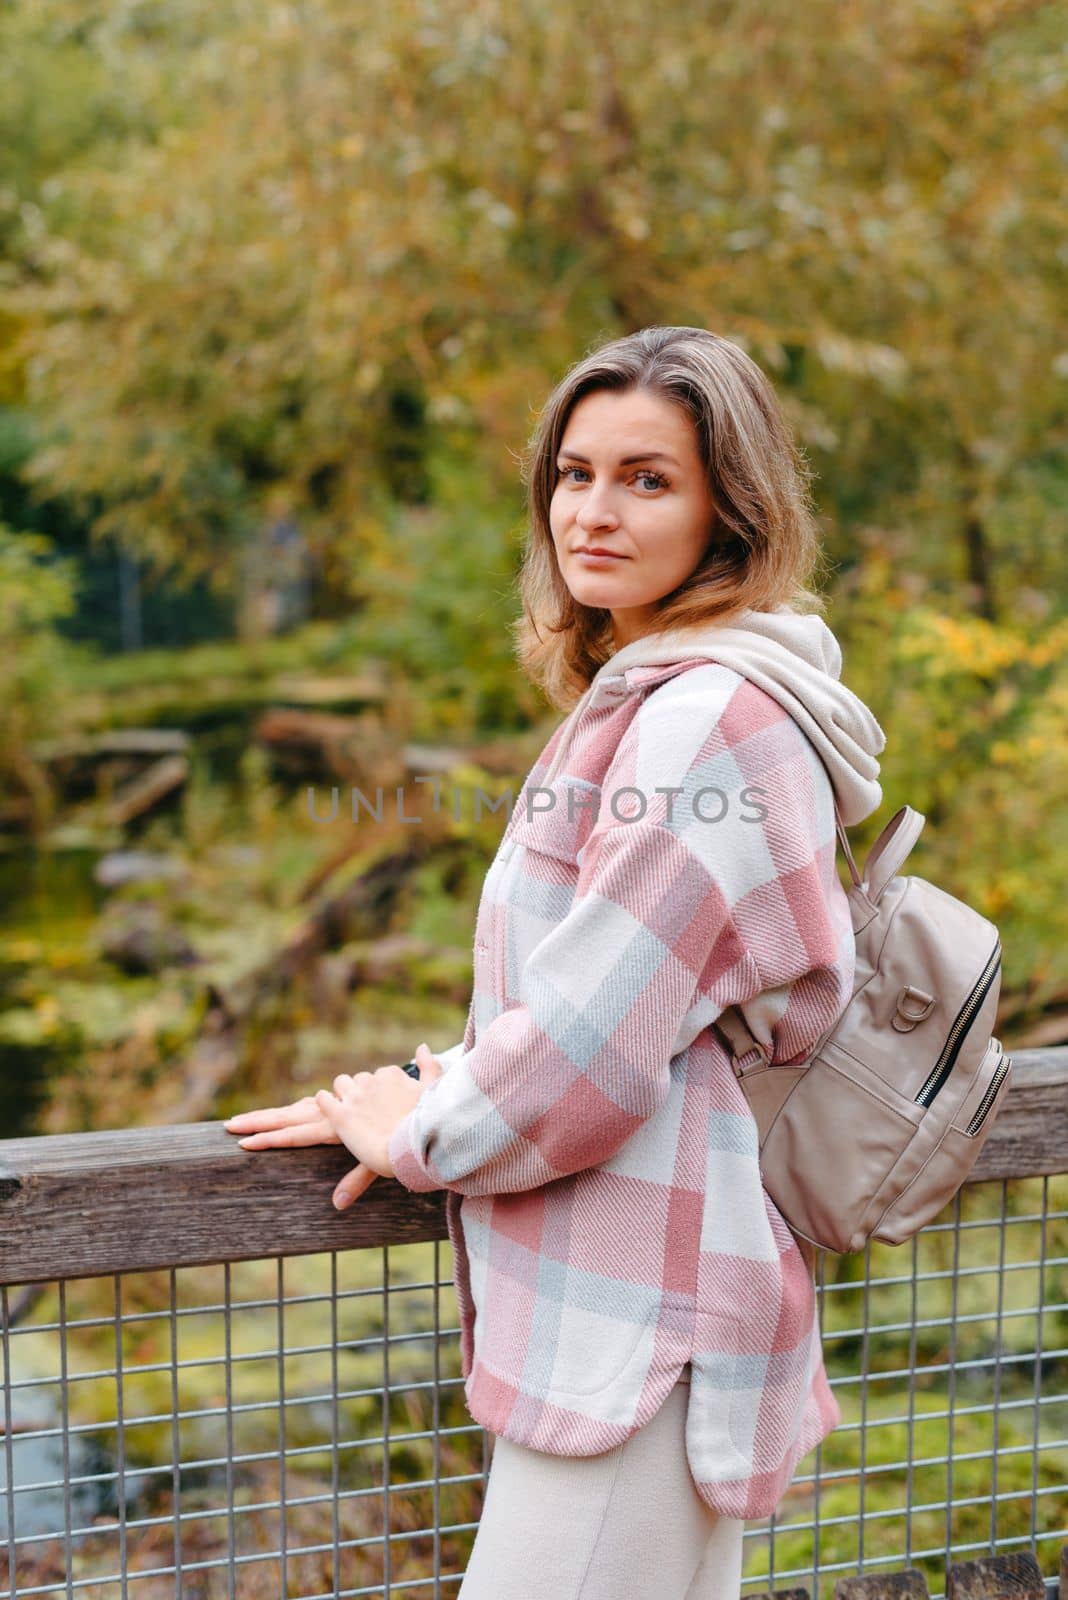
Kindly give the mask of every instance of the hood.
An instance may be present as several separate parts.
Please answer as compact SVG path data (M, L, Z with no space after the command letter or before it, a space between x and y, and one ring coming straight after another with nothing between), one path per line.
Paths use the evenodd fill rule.
M882 802L878 756L886 746L885 733L866 704L840 681L842 658L839 643L823 618L782 607L770 612L747 610L726 624L662 631L625 644L603 663L569 718L573 730L585 705L611 683L618 692L636 692L669 675L671 666L706 659L728 666L766 691L794 718L816 749L830 776L841 821L847 826L857 824L876 810ZM565 735L552 766L557 769L571 740Z

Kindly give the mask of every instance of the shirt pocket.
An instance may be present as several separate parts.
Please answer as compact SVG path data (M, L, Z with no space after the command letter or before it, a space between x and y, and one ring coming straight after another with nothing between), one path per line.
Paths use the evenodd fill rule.
M577 866L581 852L596 824L600 800L600 786L571 777L521 792L514 809L507 837L538 855Z

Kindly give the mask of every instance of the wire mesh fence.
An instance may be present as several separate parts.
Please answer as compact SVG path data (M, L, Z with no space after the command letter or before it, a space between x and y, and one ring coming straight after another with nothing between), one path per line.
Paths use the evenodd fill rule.
M1044 1572L1055 1573L1068 1529L1068 1214L1068 1180L1047 1177L966 1186L945 1214L902 1247L870 1246L863 1257L821 1257L817 1264L821 1325L828 1370L844 1416L840 1427L807 1459L773 1520L749 1535L754 1553L745 1570L758 1589L807 1584L814 1595L831 1595L840 1576L915 1567L925 1574L932 1595L941 1594L949 1562L1033 1549Z
M454 1594L474 1530L489 1460L487 1436L464 1408L455 1307L444 1242L63 1282L20 1297L5 1289L3 1507L8 1586L12 1595L279 1596Z
M0 1442L0 1572L11 1596L224 1597L455 1596L475 1533L493 1443L464 1407L450 1246L439 1240L9 1285L0 1292L3 1327L3 1436ZM1051 1574L1068 1530L1068 1176L1045 1176L968 1184L944 1215L904 1246L816 1260L825 1361L843 1412L842 1425L804 1463L774 1518L747 1524L743 1593L802 1586L827 1598L842 1575L918 1567L940 1596L947 1562L1030 1548Z

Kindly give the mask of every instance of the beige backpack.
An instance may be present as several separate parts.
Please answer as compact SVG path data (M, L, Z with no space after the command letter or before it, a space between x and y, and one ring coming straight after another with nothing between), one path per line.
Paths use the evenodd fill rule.
M905 805L891 819L872 848L861 880L836 806L837 830L854 882L847 892L856 942L854 993L843 1014L801 1065L772 1066L735 1006L715 1021L729 1045L733 1066L758 1124L762 1182L787 1223L802 1238L838 1254L862 1249L869 1238L897 1245L913 1235L951 1200L977 1159L1010 1083L1012 1061L992 1034L1000 988L1001 943L996 926L967 905L922 878L896 876L922 832L925 816Z

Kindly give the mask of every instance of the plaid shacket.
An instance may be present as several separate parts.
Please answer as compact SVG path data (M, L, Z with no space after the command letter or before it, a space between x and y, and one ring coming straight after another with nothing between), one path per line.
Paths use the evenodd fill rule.
M472 1418L507 1439L556 1455L587 1456L614 1447L651 1419L690 1363L686 1453L700 1496L719 1514L748 1519L772 1513L803 1457L841 1420L823 1366L811 1269L759 1179L757 1128L712 1021L730 1004L742 1004L749 1026L781 1065L804 1059L852 997L855 953L848 903L837 873L831 778L795 720L759 686L714 660L599 673L592 694L555 731L521 789L482 891L475 932L473 994L462 1042L443 1054L446 1069L394 1131L389 1148L397 1179L412 1190L447 1189L466 1396Z

